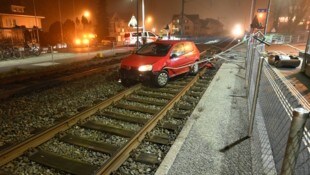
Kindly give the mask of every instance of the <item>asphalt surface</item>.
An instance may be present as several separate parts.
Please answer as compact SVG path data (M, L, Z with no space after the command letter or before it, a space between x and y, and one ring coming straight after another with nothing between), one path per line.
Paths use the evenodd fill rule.
M284 77L288 79L291 84L295 87L308 102L310 102L310 90L309 92L310 86L310 79L305 74L301 72L302 59L300 57L301 63L298 68L273 68L276 69L284 75ZM270 47L266 47L267 51L280 54L284 54L298 56L300 51L304 52L306 47L305 43L301 44L281 45L271 45Z
M131 47L123 47L119 48L105 50L93 51L81 53L51 53L41 54L40 56L36 57L30 57L23 59L13 59L4 61L0 61L0 73L3 73L13 71L17 69L31 69L42 68L60 64L77 62L91 59L98 55L103 56L101 57L111 56L118 53L122 53L127 52L133 49L135 49Z

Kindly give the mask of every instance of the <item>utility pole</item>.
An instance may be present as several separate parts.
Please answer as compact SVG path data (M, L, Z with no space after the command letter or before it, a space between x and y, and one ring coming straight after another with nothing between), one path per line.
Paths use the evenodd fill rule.
M36 11L35 0L33 0L33 4L35 19L35 24L37 28L36 30L37 38L37 42L40 43L39 33L38 29L39 30L38 24L37 21L37 16Z
M252 3L250 13L250 20L249 31L251 31L251 25L255 12L255 10L256 0L252 0Z
M62 20L61 11L60 4L60 0L58 0L58 7L59 13L60 23L61 37L61 44L63 44L64 43L63 36Z
M136 41L137 47L138 50L139 46L139 0L137 0L137 13L136 11L137 15L137 37L136 35L137 39Z
M77 28L76 21L75 16L76 18L75 4L75 0L73 0L73 9L74 17L75 31L75 40L77 37Z
M184 32L184 6L185 0L182 0L182 4L181 15L181 19L180 23L181 29L181 40L182 40Z
M268 34L267 33L268 22L270 13L271 0L269 0L268 5L267 13L265 22L264 35Z
M142 38L142 43L145 44L146 43L145 28L145 9L144 0L142 0L142 36L141 34Z

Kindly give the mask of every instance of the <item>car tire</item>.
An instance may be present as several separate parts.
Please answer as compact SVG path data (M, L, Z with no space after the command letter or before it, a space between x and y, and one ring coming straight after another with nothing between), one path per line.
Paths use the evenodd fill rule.
M39 51L36 51L34 52L35 56L39 56L41 53L41 51L37 50Z
M13 50L13 57L16 58L20 58L22 56L21 52L17 50Z
M192 75L196 75L199 71L199 66L198 62L195 62L191 67L190 74Z
M163 87L168 83L169 77L168 72L164 70L160 71L154 78L154 82L155 86L159 87Z
M127 79L123 78L121 78L121 84L125 87L129 87L133 85L135 83Z

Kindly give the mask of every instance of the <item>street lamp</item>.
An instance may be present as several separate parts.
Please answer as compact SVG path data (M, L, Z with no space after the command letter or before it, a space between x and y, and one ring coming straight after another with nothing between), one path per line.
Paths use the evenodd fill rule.
M153 20L154 19L150 16L148 16L146 21L148 22L146 23L151 23Z
M83 16L86 16L84 17L89 18L90 17L90 13L87 9L85 12L84 10Z

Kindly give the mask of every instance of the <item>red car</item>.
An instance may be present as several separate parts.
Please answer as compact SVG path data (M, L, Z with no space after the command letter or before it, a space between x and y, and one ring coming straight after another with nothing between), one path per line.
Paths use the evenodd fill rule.
M181 74L189 72L193 74L197 74L199 70L198 62L200 58L200 53L196 46L193 42L189 41L165 41L161 40L143 45L136 53L129 56L121 61L121 66L119 72L122 83L126 86L134 82L139 81L151 80L156 86L161 87L165 86L170 78Z

